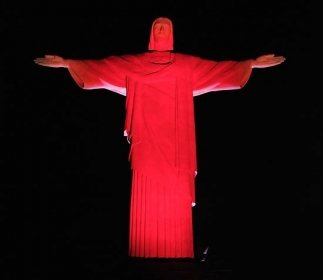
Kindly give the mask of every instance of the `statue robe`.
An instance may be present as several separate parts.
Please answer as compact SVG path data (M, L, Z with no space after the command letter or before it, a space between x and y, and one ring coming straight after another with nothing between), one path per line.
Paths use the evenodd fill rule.
M112 56L99 60L69 60L69 72L77 84L84 89L96 89L103 88L126 96L125 135L131 145L129 155L132 171L132 184L129 237L129 256L133 257L154 258L194 258L194 252L192 222L192 207L195 203L195 189L194 182L197 171L193 97L202 94L213 91L240 89L245 85L251 74L251 60L239 62L233 61L216 62L178 53L153 51L135 55Z

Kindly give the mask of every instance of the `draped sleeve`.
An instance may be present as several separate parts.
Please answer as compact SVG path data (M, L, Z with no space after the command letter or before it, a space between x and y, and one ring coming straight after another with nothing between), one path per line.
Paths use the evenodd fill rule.
M192 57L192 77L193 95L195 96L203 94L211 91L230 90L240 89L245 86L251 74L252 70L251 64L252 60L239 61L223 61L219 62Z
M124 56L111 56L103 59L95 60L68 60L69 66L68 70L70 74L79 87L90 90L95 89L106 89L117 93L122 95L126 95L126 79L127 75L131 72L135 72L138 65L136 62L136 56L126 55Z

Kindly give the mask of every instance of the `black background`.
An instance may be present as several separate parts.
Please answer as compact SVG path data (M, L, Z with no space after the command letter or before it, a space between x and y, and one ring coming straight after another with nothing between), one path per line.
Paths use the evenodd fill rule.
M314 70L311 63L317 56L310 52L310 30L309 8L307 4L297 6L286 1L231 1L161 2L108 2L96 4L92 1L76 2L70 4L48 1L41 4L2 4L1 51L2 140L1 171L1 217L3 228L3 279L76 279L87 274L89 279L99 279L106 271L116 267L121 270L127 258L129 209L131 171L127 159L129 146L123 135L124 109L125 97L106 90L85 91L79 88L65 69L46 68L34 64L33 59L50 53L73 59L101 58L111 55L143 52L147 50L151 23L158 16L167 16L173 21L175 51L214 60L242 60L272 53L285 56L287 60L279 66L265 69L254 69L248 84L241 90L209 93L195 98L198 175L196 181L197 206L193 209L195 250L209 246L218 266L226 266L236 271L261 271L266 275L277 272L289 274L286 264L294 257L302 257L299 250L313 244L313 236L302 246L312 232L309 221L320 219L322 212L322 131L320 105L316 100L319 94L309 81Z

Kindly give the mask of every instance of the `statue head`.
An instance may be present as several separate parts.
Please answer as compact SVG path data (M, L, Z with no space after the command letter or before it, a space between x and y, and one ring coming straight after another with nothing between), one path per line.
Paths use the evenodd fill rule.
M153 23L151 29L150 39L148 48L149 50L164 51L173 50L173 26L171 20L167 18L163 17L158 17Z

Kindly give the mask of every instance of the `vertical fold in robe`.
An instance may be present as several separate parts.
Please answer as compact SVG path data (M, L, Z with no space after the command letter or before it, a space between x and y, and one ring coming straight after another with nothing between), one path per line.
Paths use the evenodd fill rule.
M192 211L188 197L184 202L182 196L176 189L159 184L153 180L148 179L147 176L133 170L132 184L131 207L130 232L129 239L129 256L135 257L152 258L181 258L185 257L194 258L193 246L192 221Z

